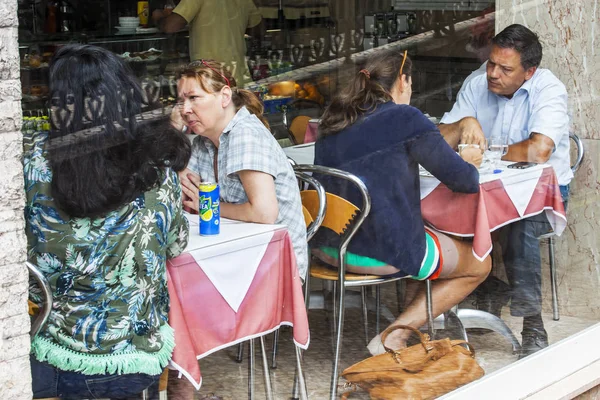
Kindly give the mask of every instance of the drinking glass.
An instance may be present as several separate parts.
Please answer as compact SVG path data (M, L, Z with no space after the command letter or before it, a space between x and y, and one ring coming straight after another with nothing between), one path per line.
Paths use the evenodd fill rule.
M506 155L508 150L508 136L491 136L488 141L488 150L487 155L492 164L493 169L498 169L501 167L500 162L502 156Z

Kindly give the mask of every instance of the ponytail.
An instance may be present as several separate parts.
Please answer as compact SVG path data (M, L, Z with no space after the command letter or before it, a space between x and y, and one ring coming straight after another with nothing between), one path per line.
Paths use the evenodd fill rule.
M379 105L392 100L391 91L398 78L402 75L411 76L412 70L412 63L405 53L397 50L389 50L381 52L368 60L364 67L357 72L352 80L332 101L323 114L319 127L319 134L324 136L338 133L356 122L363 114L373 112Z
M245 106L250 113L258 117L260 121L264 124L266 128L270 130L269 124L263 114L264 110L264 105L254 93L250 91L245 89L241 89L236 87L237 88L232 88L233 95L231 96L237 112L241 107Z
M325 135L334 134L342 130L355 123L362 114L374 111L378 105L392 100L390 93L379 83L375 80L369 77L369 73L363 73L367 70L361 70L350 85L343 89L332 101L323 114L319 128L319 133Z

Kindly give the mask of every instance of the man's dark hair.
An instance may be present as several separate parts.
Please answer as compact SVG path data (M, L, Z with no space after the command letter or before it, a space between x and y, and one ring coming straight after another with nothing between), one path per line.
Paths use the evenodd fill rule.
M521 58L521 64L525 70L526 70L532 67L537 67L540 65L542 58L542 46L537 35L525 26L518 24L514 24L507 27L495 36L492 40L492 44L502 48L509 48L513 49L519 53Z

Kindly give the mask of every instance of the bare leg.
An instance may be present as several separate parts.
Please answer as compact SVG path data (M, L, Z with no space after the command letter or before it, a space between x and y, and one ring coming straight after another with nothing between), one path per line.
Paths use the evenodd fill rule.
M194 392L195 390L193 386L187 379L183 378L178 378L179 372L175 370L169 370L169 376L167 388L167 395L168 399L179 400L194 400Z
M482 263L476 259L472 253L471 243L453 239L436 231L440 243L444 258L442 271L438 280L432 282L433 313L435 317L441 314L457 304L473 291L487 276L491 267L491 263L489 255ZM426 323L426 294L424 284L420 286L413 300L402 314L390 325L408 325L415 328L419 328ZM386 345L391 348L403 348L411 331L398 330L391 333L386 340ZM382 352L383 348L372 343L368 346L371 352L376 354Z
M408 279L410 280L406 280L406 287L404 300L403 307L406 308L411 303L412 303L416 296L421 286L425 285L422 281L412 280Z

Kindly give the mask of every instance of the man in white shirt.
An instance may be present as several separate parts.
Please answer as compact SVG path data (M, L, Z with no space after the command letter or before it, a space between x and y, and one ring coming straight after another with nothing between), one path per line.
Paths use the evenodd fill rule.
M509 148L504 160L550 163L555 170L565 205L568 198L568 186L573 176L570 166L569 151L569 123L566 88L549 70L538 68L542 58L542 47L536 34L522 25L515 24L506 28L494 37L490 56L487 62L485 74L474 74L462 88L451 111L444 115L439 126L441 132L452 147L462 143L475 143L484 148L487 137L506 135L509 141ZM511 315L524 317L521 358L548 346L548 339L541 316L541 263L538 236L549 231L549 225L543 213L505 226L500 232L504 263L511 288Z

